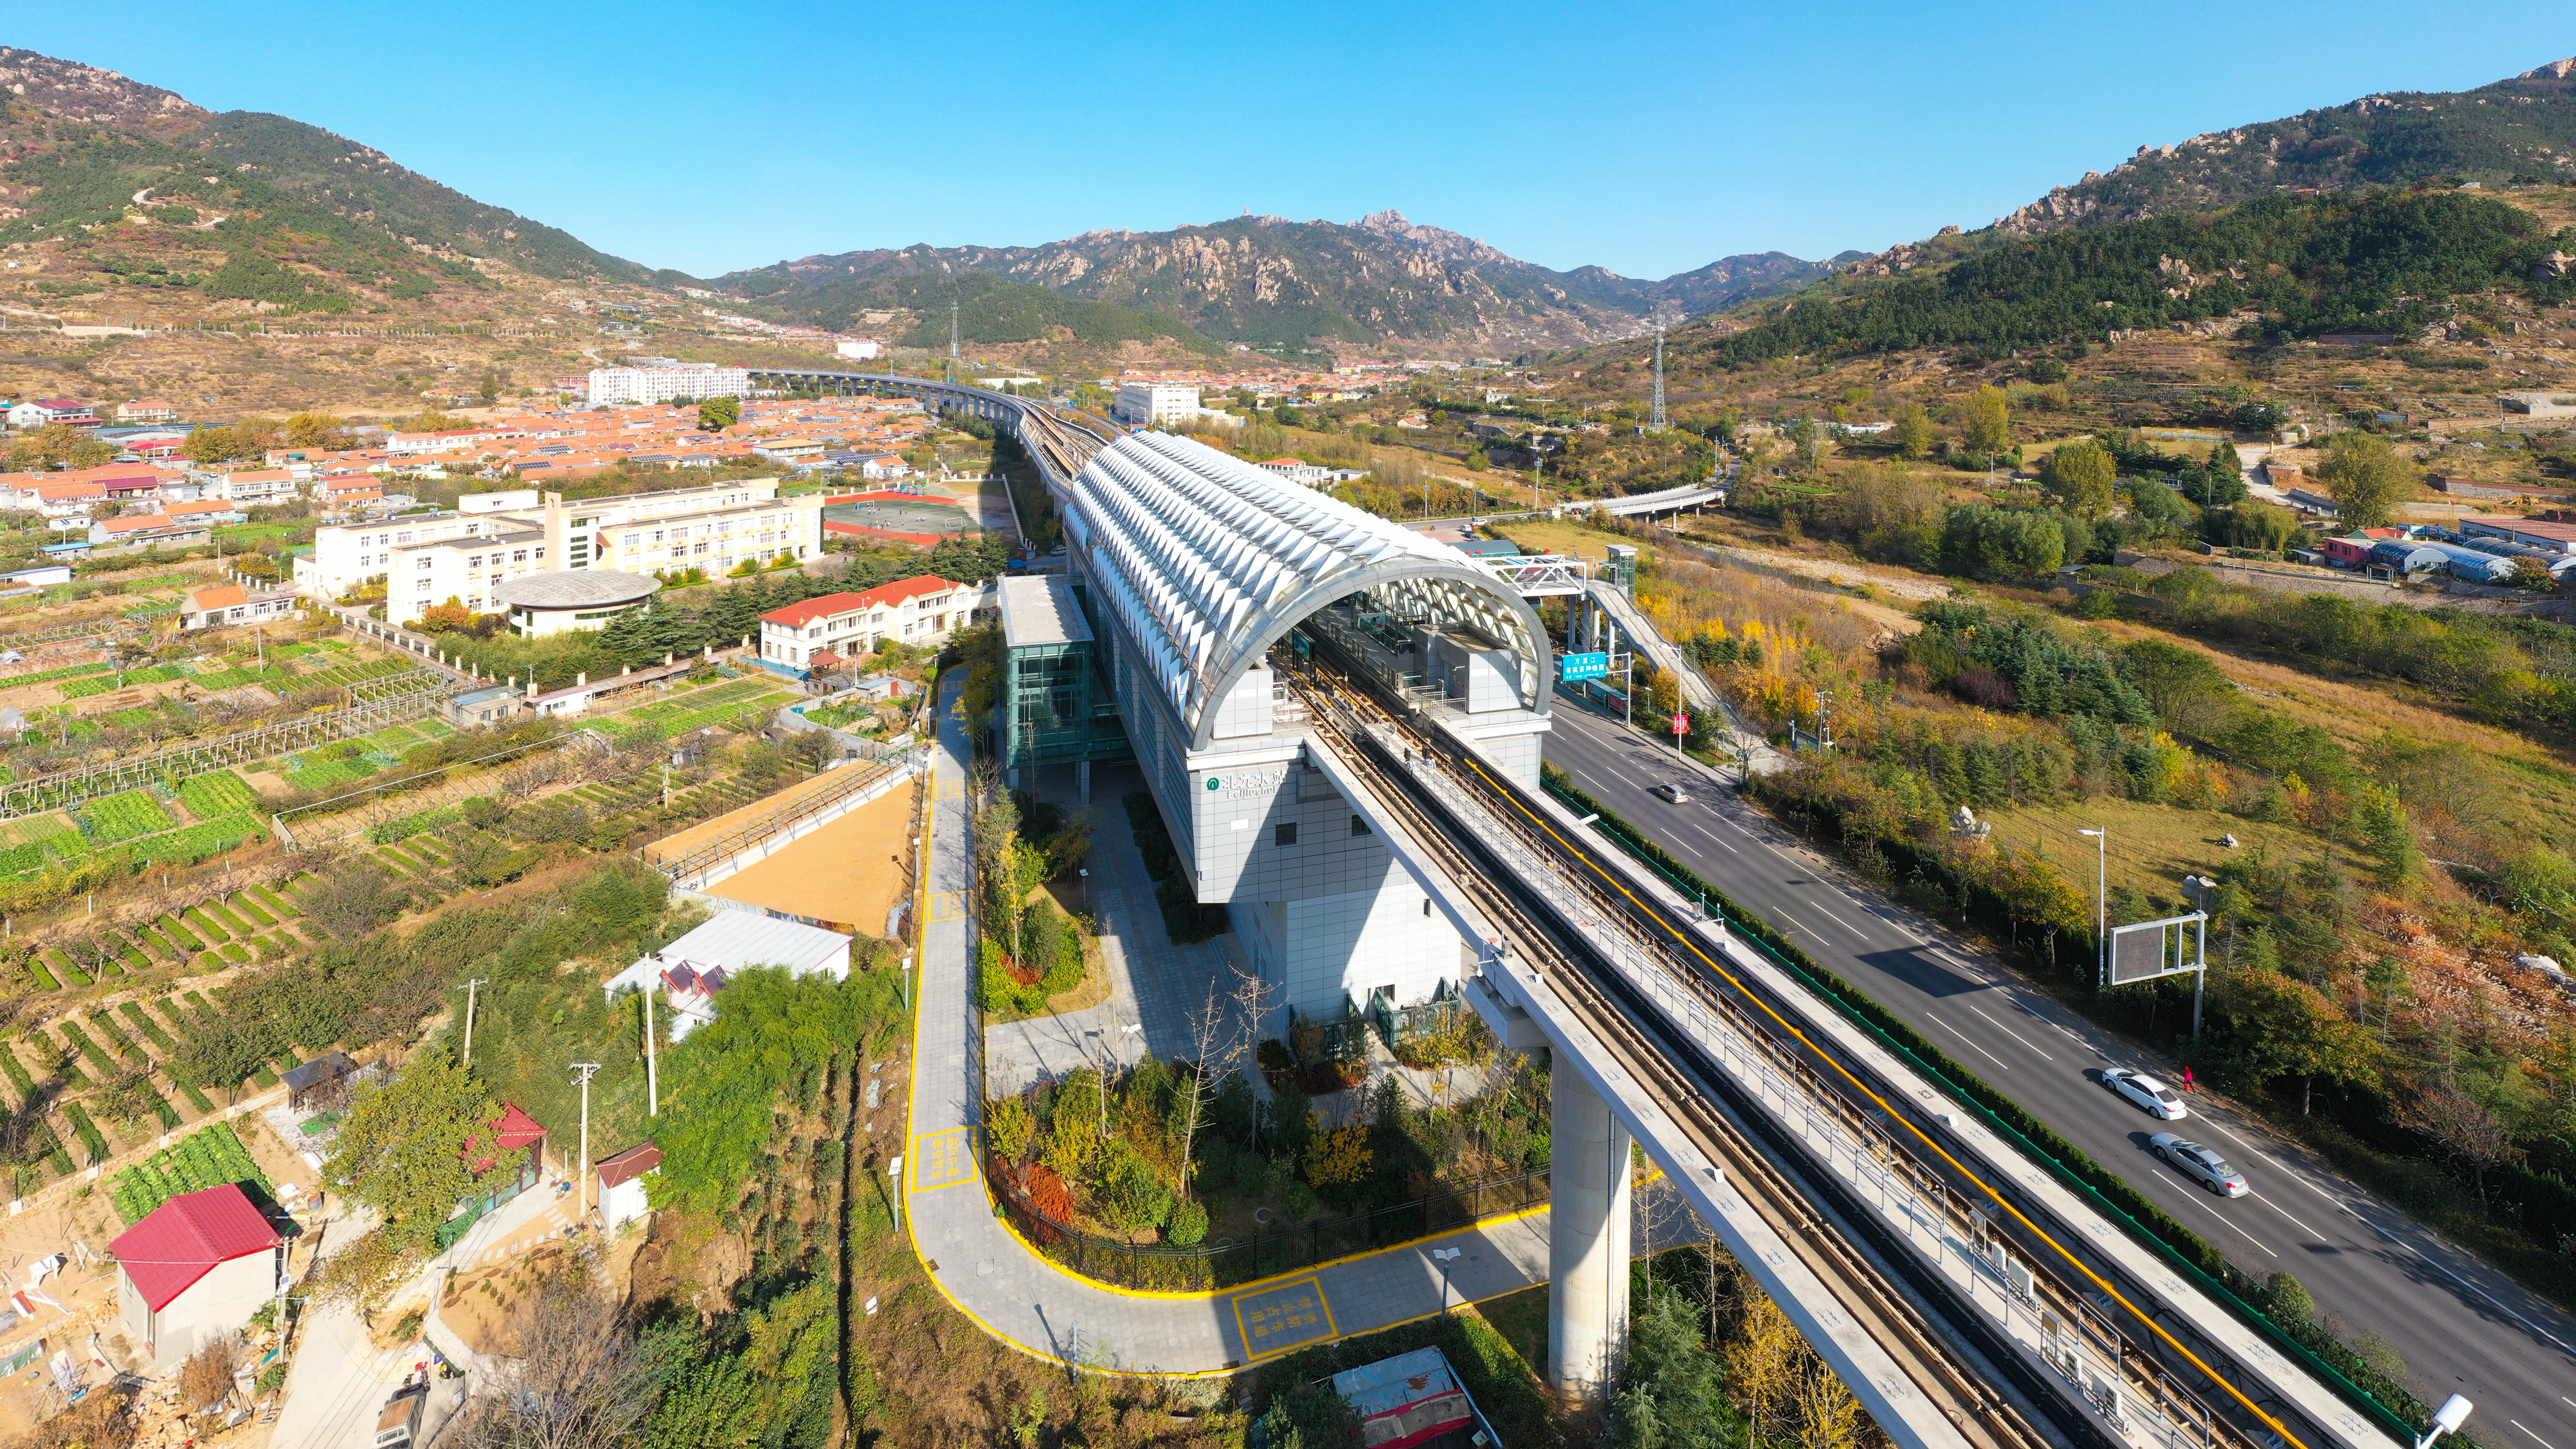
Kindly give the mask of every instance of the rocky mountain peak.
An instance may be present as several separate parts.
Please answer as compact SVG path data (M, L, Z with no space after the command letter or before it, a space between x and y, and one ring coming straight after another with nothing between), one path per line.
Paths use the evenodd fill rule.
M74 120L122 131L140 131L167 137L195 130L210 118L210 113L171 91L132 80L116 72L15 47L0 47L0 88Z

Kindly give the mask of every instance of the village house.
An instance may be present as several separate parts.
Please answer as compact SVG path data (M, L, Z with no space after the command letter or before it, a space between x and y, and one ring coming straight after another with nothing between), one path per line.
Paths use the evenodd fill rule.
M110 1251L119 1266L119 1299L123 1320L137 1342L161 1365L178 1365L214 1338L243 1329L260 1307L274 1302L284 1286L285 1241L238 1185L229 1184L171 1197L112 1242Z
M890 639L911 645L943 642L952 629L972 623L986 604L985 591L935 576L920 576L885 584L861 593L836 592L760 615L760 658L763 666L799 680L813 674L818 655L828 653L846 661L874 651L880 641Z

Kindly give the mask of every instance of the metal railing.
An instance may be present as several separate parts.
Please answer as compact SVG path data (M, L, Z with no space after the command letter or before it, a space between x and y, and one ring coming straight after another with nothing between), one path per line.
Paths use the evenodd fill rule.
M190 741L152 752L97 761L20 780L0 788L0 819L40 813L155 783L175 784L192 775L371 733L383 727L428 716L446 695L446 680L418 672L361 681L347 686L354 702L339 709L208 739Z
M655 869L675 882L687 880L720 862L786 832L892 776L908 773L922 753L916 748L889 759L848 766L834 773L843 778L761 815L667 861L653 863Z

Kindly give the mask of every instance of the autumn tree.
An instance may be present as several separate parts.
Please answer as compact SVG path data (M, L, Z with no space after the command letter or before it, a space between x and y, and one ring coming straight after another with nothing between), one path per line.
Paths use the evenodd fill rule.
M2414 493L2415 469L2398 457L2387 438L2376 434L2349 432L2331 438L2317 472L2320 481L2337 504L2339 521L2350 529L2385 527L2396 504Z
M2083 439L2059 448L2042 468L2042 486L2065 510L2087 519L2097 519L2110 511L2114 500L2117 476L2115 459L2097 440Z
M291 415L283 424L283 440L287 446L298 448L316 448L328 446L340 429L340 419L328 414L309 410Z
M2301 1115L2310 1111L2314 1082L2320 1077L2349 1086L2370 1087L2378 1081L2374 1043L2335 1009L2313 985L2278 971L2258 967L2229 973L2217 982L2231 1025L2225 1060L2230 1074L2248 1090L2259 1092L2285 1077L2299 1077Z
M1937 444L1938 432L1928 411L1918 403L1908 403L1899 409L1894 420L1893 435L1898 456L1908 460L1918 460L1927 456Z
M389 1082L360 1086L336 1135L334 1153L323 1169L326 1180L381 1215L390 1244L404 1248L424 1247L474 1184L468 1149L500 1114L497 1106L468 1072L441 1052L431 1051L417 1057ZM499 1151L486 1139L485 1152Z
M2007 452L2012 448L2011 421L2007 396L2001 387L1986 385L1975 389L1962 406L1960 422L1965 445L1971 452L1991 454Z

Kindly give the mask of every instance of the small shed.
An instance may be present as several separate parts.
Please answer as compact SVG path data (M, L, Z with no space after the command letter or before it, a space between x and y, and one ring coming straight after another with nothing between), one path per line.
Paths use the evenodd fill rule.
M356 1062L344 1052L332 1051L287 1071L282 1078L289 1092L290 1110L304 1110L309 1106L329 1106L344 1089L344 1082L358 1070Z
M216 1337L244 1328L258 1308L277 1297L284 1268L283 1238L237 1184L224 1185L171 1197L112 1243L111 1252L119 1264L121 1313L128 1328L159 1364L179 1364Z
M601 1160L595 1166L598 1204L603 1226L612 1230L626 1222L645 1216L650 1210L643 1178L658 1168L663 1156L656 1143L648 1141Z
M602 984L611 1002L621 991L661 989L671 1013L671 1040L675 1043L716 1016L716 998L729 975L755 967L778 967L799 978L821 972L839 981L849 976L850 936L748 911L720 910L709 920L659 951L640 959Z

